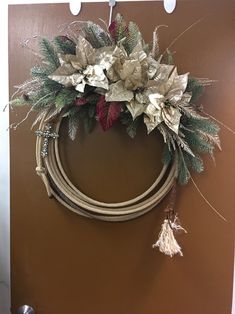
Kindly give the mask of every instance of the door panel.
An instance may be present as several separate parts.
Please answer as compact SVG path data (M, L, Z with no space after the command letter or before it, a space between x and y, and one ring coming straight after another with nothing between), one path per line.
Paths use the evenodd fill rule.
M194 178L201 190L216 208L228 219L225 224L205 203L192 184L181 188L178 194L177 207L183 224L189 231L188 235L178 236L184 251L184 257L167 258L150 247L157 237L164 215L162 210L166 204L166 200L148 214L135 220L123 223L107 223L86 219L68 211L54 200L48 199L44 186L35 171L35 135L30 130L34 114L15 131L11 131L11 253L12 285L12 311L23 304L33 305L37 314L157 314L213 314L231 314L234 233L235 175L234 161L235 147L235 137L222 127L221 134L223 152L216 152L216 168L210 158L206 158L206 172ZM175 53L174 58L180 72L190 71L194 76L211 78L216 81L201 99L205 110L235 129L235 110L234 97L235 5L234 1L178 1L176 10L172 16L165 13L161 1L152 2L118 3L113 13L121 12L127 20L138 22L146 41L150 41L154 27L165 23L169 27L160 29L160 43L163 51L175 37L196 20L202 18L201 22L183 35L172 48ZM64 166L70 178L88 194L95 198L106 201L118 201L130 198L145 190L159 173L161 166L162 142L152 135L146 137L144 127L135 140L129 139L122 128L118 125L108 132L103 134L98 125L90 135L86 136L81 132L78 139L73 142L64 136L60 147ZM21 48L20 42L35 35L51 37L59 32L57 26L75 20L66 4L45 5L18 5L9 7L9 21L10 95L14 92L14 86L28 78L30 68L35 64L36 59L29 50ZM100 22L99 18L108 19L108 4L103 3L83 4L79 19ZM12 122L21 120L26 113L25 107L11 113ZM64 124L63 135L67 131Z

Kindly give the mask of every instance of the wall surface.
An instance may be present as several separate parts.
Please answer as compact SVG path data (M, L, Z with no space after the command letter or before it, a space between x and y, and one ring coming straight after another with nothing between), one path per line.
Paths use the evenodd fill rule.
M188 229L189 233L178 238L184 248L184 257L168 258L151 249L152 243L156 240L163 217L163 210L166 200L150 213L131 222L112 224L88 220L71 213L53 200L48 199L43 184L35 172L35 135L29 130L33 119L33 113L29 120L11 134L11 211L12 303L13 312L20 304L31 304L39 314L65 314L70 313L93 314L174 314L231 314L234 233L235 171L233 162L235 151L234 136L222 127L221 134L223 152L216 152L216 168L210 158L206 158L206 172L194 178L201 190L216 208L228 219L225 224L205 203L192 184L180 189L177 205L183 225ZM167 16L160 2L120 3L115 8L115 12L121 12L127 20L132 20L138 23L146 40L150 42L154 26L166 23L169 27L160 29L160 43L163 51L176 37L195 21L203 19L173 45L175 63L181 73L188 71L198 77L208 77L216 81L200 100L204 105L205 110L234 129L235 125L234 85L235 81L234 67L235 3L231 1L199 1L179 1L175 14ZM81 133L78 141L72 142L64 136L61 145L64 166L70 178L88 194L98 199L106 201L117 201L127 199L146 189L152 182L160 169L162 142L152 135L146 138L144 127L134 141L130 140L118 124L114 129L104 134L98 126L88 137ZM9 6L10 94L14 91L13 86L28 78L30 68L37 60L29 50L21 48L20 42L35 35L51 37L59 32L57 26L74 20L66 4L51 5L33 5ZM99 18L108 19L108 4L84 4L79 19L100 22ZM21 120L27 112L25 107L11 113L11 122Z
M10 197L9 174L9 165L10 161L9 150L9 131L7 130L9 125L9 110L3 110L8 101L9 88L8 83L9 83L8 74L8 7L6 2L4 3L0 2L0 14L1 26L0 30L1 44L1 50L0 67L4 79L1 80L0 89L0 313L10 314Z

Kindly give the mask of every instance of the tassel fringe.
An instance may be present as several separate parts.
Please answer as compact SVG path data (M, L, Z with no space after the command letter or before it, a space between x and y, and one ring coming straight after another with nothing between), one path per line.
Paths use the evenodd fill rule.
M173 222L170 221L170 219L165 219L162 225L161 231L160 231L158 241L151 247L155 248L159 248L160 252L164 253L164 254L169 256L172 257L176 254L178 254L181 256L183 256L182 250L180 246L176 240L174 236L174 231L184 231L186 234L187 232L179 223L177 215L176 215Z

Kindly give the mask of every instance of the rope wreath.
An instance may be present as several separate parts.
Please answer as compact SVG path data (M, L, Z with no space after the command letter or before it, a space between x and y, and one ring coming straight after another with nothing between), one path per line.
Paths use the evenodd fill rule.
M204 87L211 84L211 80L194 78L187 73L179 74L173 63L173 57L168 47L161 55L159 46L158 27L153 31L153 40L150 45L146 44L137 25L132 22L127 23L119 13L106 30L91 21L77 21L65 26L66 35L56 36L51 42L43 37L40 41L40 51L41 65L31 68L32 78L21 85L17 86L17 90L12 97L11 106L30 105L31 107L24 119L13 127L15 128L27 119L31 111L39 111L33 126L39 123L39 128L36 132L36 171L43 181L49 197L53 197L70 210L82 216L113 222L131 220L151 211L170 191L170 201L165 211L166 215L158 240L154 245L162 252L170 256L178 253L182 255L181 248L174 237L173 231L185 231L180 225L174 210L176 182L185 185L191 177L191 170L201 173L204 169L201 153L206 153L212 156L216 145L220 150L219 126L205 114L202 107L197 104L197 98L202 94ZM74 186L64 171L59 152L60 129L61 121L68 118L69 134L71 140L75 139L78 126L82 123L85 131L90 132L97 120L105 132L118 121L125 126L128 136L134 138L141 123L146 126L147 134L154 132L160 133L164 139L163 164L162 170L152 185L142 194L127 201L115 203L107 203L93 199ZM28 45L31 40L25 40L24 45Z
M138 196L127 201L115 203L107 203L94 200L83 193L72 184L65 172L62 165L59 152L59 132L62 119L61 116L54 125L55 132L51 133L47 130L52 126L48 126L46 113L40 124L40 135L38 135L36 142L36 161L37 165L36 170L38 175L40 175L45 185L49 197L55 197L59 202L70 210L85 217L94 218L101 220L117 222L118 221L124 221L136 218L148 212L156 206L167 194L171 189L175 181L176 175L176 165L174 161L171 165L167 175L168 166L164 165L159 175L154 182L145 192ZM48 153L44 157L45 152L45 148L48 149Z

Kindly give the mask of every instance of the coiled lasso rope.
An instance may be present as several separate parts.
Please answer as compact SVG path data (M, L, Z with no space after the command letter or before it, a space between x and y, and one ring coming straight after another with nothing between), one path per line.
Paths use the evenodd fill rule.
M115 203L107 203L95 200L86 195L73 185L67 176L62 165L59 152L59 134L62 117L60 117L52 124L48 128L47 114L46 112L40 123L39 130L35 133L37 134L36 147L36 161L37 165L36 170L37 174L41 177L45 186L49 197L53 197L63 205L72 211L83 216L96 219L113 222L124 221L136 218L148 212L156 206L168 193L171 189L175 181L176 171L176 165L175 160L171 165L169 170L168 166L164 165L159 175L154 182L145 192L138 196L127 201ZM53 133L49 131L53 127Z

